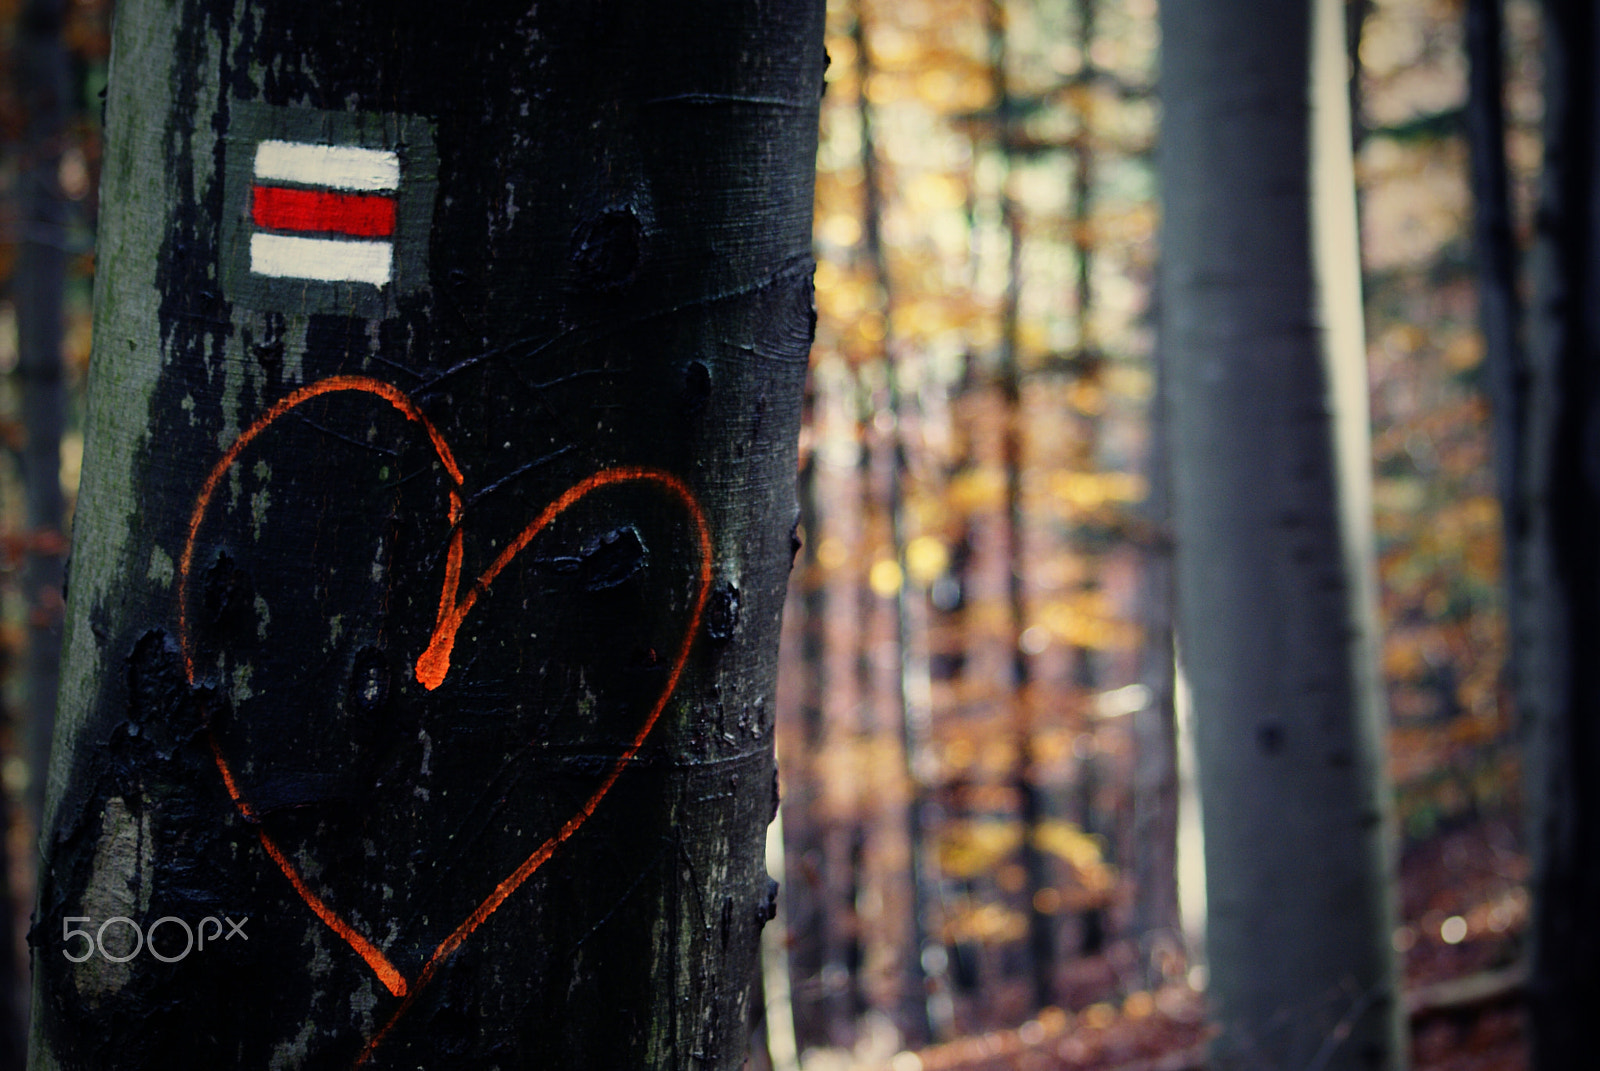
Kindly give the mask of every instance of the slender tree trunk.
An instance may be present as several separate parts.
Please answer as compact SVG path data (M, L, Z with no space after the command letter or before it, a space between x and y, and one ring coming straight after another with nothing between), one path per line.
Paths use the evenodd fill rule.
M818 364L813 370L818 384L819 418L813 426L822 452L817 507L819 517L827 517L826 539L834 541L836 555L823 580L827 586L823 642L822 753L833 758L818 765L823 811L822 880L824 943L821 1016L826 1035L818 1043L847 1048L855 1043L857 1016L864 1007L862 965L863 930L857 910L866 786L855 774L867 735L865 712L871 693L860 652L865 649L870 596L852 564L864 553L862 475L854 456L860 437L854 375L838 361Z
M1091 239L1096 163L1096 132L1085 116L1085 124L1072 139L1073 177L1071 232L1077 263L1075 285L1075 316L1078 335L1076 374L1086 381L1098 378L1102 357L1093 325L1095 244ZM1111 828L1114 822L1098 803L1102 761L1097 750L1085 755L1078 764L1081 827L1085 833L1104 836L1107 844L1116 844ZM1093 58L1098 6L1095 0L1078 0L1079 44L1084 64L1076 80L1087 89L1100 75ZM1078 949L1082 956L1100 955L1108 938L1107 913L1103 907L1090 907L1081 916ZM1073 686L1084 695L1092 695L1100 685L1093 649L1081 646L1072 648ZM1087 416L1079 449L1086 463L1098 465L1099 417ZM1034 914L1048 918L1035 907Z
M1152 989L1171 979L1183 961L1184 944L1178 894L1177 859L1179 776L1173 612L1173 584L1170 473L1164 358L1156 353L1158 387L1151 410L1150 490L1145 504L1144 585L1141 595L1144 642L1141 677L1149 690L1147 702L1131 716L1135 751L1133 773L1134 929L1140 944L1145 984Z
M773 901L761 851L775 801L771 722L779 613L792 552L797 423L811 326L810 183L822 70L821 3L712 2L438 6L127 0L116 22L84 483L75 529L62 694L35 931L36 1068L738 1067L745 1052L760 930Z
M779 674L793 673L789 686L795 699L795 727L790 736L794 745L784 765L798 775L784 785L783 815L788 857L798 862L786 886L787 933L797 1043L826 1043L826 1010L821 983L828 960L829 904L823 879L828 823L826 807L827 764L837 759L827 753L824 714L827 691L826 661L827 584L817 553L823 530L819 509L820 460L815 444L801 466L798 489L804 542L793 576L786 627L794 638L790 658ZM813 389L806 424L815 430L820 424L822 404L816 399L821 390Z
M1549 0L1545 5L1545 157L1536 240L1525 410L1511 416L1525 421L1513 486L1514 630L1518 708L1524 734L1534 909L1530 989L1534 1066L1544 1071L1586 1067L1593 1057L1588 1020L1600 996L1600 922L1600 785L1594 773L1600 760L1600 686L1590 661L1600 639L1600 573L1594 549L1600 544L1600 499L1596 447L1600 430L1600 311L1592 297L1600 275L1600 214L1594 208L1600 177L1594 145L1600 129L1600 80L1592 59L1600 28L1593 6L1578 0Z
M26 826L36 830L42 808L56 696L61 645L64 501L60 480L60 443L64 418L62 355L68 205L58 180L71 93L67 52L61 38L65 4L60 0L29 0L21 10L15 47L15 85L24 110L15 293L18 330L18 359L14 376L25 436L20 458L26 532L22 588L28 626L18 738L29 775L24 809ZM0 1070L21 1069L25 1061L27 1008L25 977L18 970L14 891L10 885L9 834L13 817L9 801L0 804L0 909Z
M0 967L3 971L3 990L0 994L0 1057L0 1071L22 1071L26 1064L27 991L23 975L19 968L19 944L16 938L18 914L16 893L10 879L10 859L8 851L0 851L0 928ZM11 800L8 793L0 790L0 829L9 830L14 819Z
M1027 518L1023 498L1025 414L1018 352L1020 327L1019 306L1024 236L1020 211L1010 193L1009 178L1018 107L1009 90L1005 0L991 0L986 8L990 71L994 91L999 149L1004 164L999 191L1002 222L1008 237L1007 285L1002 300L998 381L1004 409L1003 465L1005 474L1005 495L1009 677L1006 682L1014 726L1014 764L1011 775L1021 828L1019 859L1025 877L1023 891L1031 1007L1040 1008L1055 1005L1056 944L1054 918L1041 909L1039 893L1050 886L1050 861L1039 845L1039 831L1046 816L1046 794L1035 772L1035 720L1031 702L1033 667L1020 639L1027 626Z
M1519 518L1521 454L1527 383L1520 347L1521 305L1517 289L1517 253L1512 222L1505 138L1501 0L1468 0L1466 16L1467 42L1470 64L1468 119L1471 149L1474 204L1474 243L1478 272L1479 318L1485 341L1489 400L1494 419L1495 476L1504 518L1508 548L1516 545L1523 527Z
M29 0L20 15L16 75L26 117L19 208L19 253L15 276L18 323L18 399L26 435L21 460L28 548L23 586L28 613L28 647L24 667L23 734L30 777L27 799L30 822L37 823L42 806L56 698L61 647L64 501L60 480L60 445L66 407L62 374L63 301L68 253L67 233L68 203L59 181L70 94L68 55L61 34L65 6L62 0Z
M886 408L893 428L886 446L889 453L886 494L891 544L902 579L894 596L894 637L896 660L893 701L899 725L908 786L905 815L909 857L910 915L902 1015L908 1044L919 1045L941 1040L948 1034L950 1017L943 968L936 968L944 951L936 936L935 911L938 893L937 861L930 845L933 806L925 773L930 714L926 700L926 666L915 649L915 625L906 576L905 549L908 541L904 486L908 477L904 428L906 415L893 340L892 283L881 235L882 203L873 110L866 91L873 64L863 16L864 5L857 0L854 33L856 48L864 198L862 252L869 263L879 296L884 332L881 355L886 386Z
M1161 324L1170 372L1179 632L1196 714L1206 844L1210 993L1220 1026L1212 1065L1221 1068L1399 1068L1406 1062L1390 932L1392 913L1370 521L1366 401L1342 7L1336 0L1281 5L1179 0L1162 6L1165 94L1162 175L1165 192Z

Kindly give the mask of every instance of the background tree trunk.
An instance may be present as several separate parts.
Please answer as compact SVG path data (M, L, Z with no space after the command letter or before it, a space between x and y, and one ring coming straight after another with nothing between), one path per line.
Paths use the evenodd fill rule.
M68 55L61 38L64 4L59 0L29 0L19 25L17 81L26 108L19 255L16 271L16 299L18 318L18 400L27 435L20 456L26 508L28 555L23 584L29 623L23 711L29 780L29 819L36 824L41 810L57 690L61 642L65 504L61 484L60 447L65 414L65 390L62 371L63 303L68 252L67 231L68 205L59 178L71 94Z
M1142 668L1148 699L1133 715L1134 758L1133 777L1134 926L1141 952L1140 968L1146 988L1154 989L1181 976L1186 965L1178 882L1178 838L1180 790L1173 613L1170 459L1167 443L1165 392L1158 390L1152 400L1150 488L1144 507L1144 586L1140 595L1144 634ZM1164 379L1158 356L1157 378Z
M1164 371L1169 370L1179 635L1196 714L1206 847L1210 992L1222 1030L1213 1047L1216 1068L1398 1068L1405 1060L1390 933L1393 919L1376 663L1365 384L1342 7L1336 0L1280 5L1177 1L1161 7L1164 54L1162 327Z
M34 1067L737 1067L743 1056L760 928L772 905L761 847L775 805L771 717L779 612L792 551L796 430L811 327L811 178L823 60L821 3L607 3L570 8L469 2L443 18L435 5L129 1L119 8L111 84L90 406L35 946ZM185 925L209 939L185 955Z
M19 356L13 378L25 436L19 454L26 526L22 589L28 627L19 718L14 735L29 775L24 801L27 827L36 829L41 811L57 689L62 620L64 498L61 483L60 446L66 405L62 370L68 205L59 178L71 94L68 54L62 40L63 0L29 0L21 12L15 46L15 87L24 109L15 294ZM26 1054L27 986L19 965L8 836L0 848L0 1067L9 1071L23 1067ZM0 788L0 838L11 830L12 809Z
M1507 546L1515 546L1521 538L1520 503L1521 444L1527 401L1527 372L1523 365L1520 342L1522 311L1517 286L1517 251L1512 219L1506 151L1500 0L1469 0L1466 9L1466 38L1471 72L1467 113L1471 152L1474 213L1474 251L1477 262L1479 318L1484 338L1487 391L1495 425L1494 462L1497 490L1504 515Z
M1600 995L1595 965L1600 950L1600 786L1594 775L1600 757L1600 689L1589 662L1600 638L1600 576L1594 551L1600 540L1600 493L1597 476L1600 319L1592 294L1600 277L1595 145L1600 80L1591 61L1600 25L1591 4L1550 0L1544 5L1545 155L1533 266L1534 294L1530 317L1527 391L1513 507L1514 627L1518 711L1522 722L1534 901L1530 995L1534 1066L1543 1070L1583 1067L1592 1059L1585 1023Z

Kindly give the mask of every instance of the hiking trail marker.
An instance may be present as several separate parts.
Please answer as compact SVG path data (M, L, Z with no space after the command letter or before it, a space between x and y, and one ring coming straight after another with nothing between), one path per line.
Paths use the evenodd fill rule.
M434 206L437 166L429 124L418 117L271 107L254 102L233 102L226 156L224 240L224 280L230 300L251 309L289 314L333 313L379 319L393 314L398 299L428 285L427 254Z
M253 274L333 282L346 281L382 286L391 282L396 218L396 196L400 182L400 161L396 151L265 139L256 146L251 203L250 269Z

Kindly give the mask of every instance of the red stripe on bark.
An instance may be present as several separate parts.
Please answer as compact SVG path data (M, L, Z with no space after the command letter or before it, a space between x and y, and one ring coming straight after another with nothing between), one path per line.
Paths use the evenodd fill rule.
M252 215L256 226L281 231L328 233L352 237L387 237L393 235L395 224L395 201L393 197L264 186L254 186L253 191Z

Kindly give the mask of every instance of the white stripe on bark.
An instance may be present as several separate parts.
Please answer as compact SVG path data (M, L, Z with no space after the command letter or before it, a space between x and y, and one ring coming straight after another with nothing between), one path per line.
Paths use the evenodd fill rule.
M392 191L399 187L399 163L397 152L349 146L339 146L267 140L258 145L255 161L255 176L259 179L356 191Z
M390 281L393 251L391 243L313 238L258 233L251 236L251 272L262 275L328 281L353 281L382 286Z

